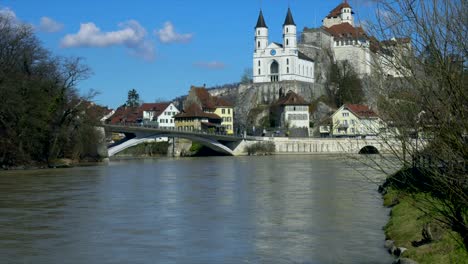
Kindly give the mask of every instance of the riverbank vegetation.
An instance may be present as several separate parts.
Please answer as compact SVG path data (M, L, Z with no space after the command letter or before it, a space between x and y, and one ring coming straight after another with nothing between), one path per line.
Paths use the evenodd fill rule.
M101 136L94 126L98 122L102 109L89 102L94 95L93 91L83 97L77 90L77 84L88 77L91 73L90 69L82 64L82 58L64 58L55 56L43 47L35 35L33 26L22 24L13 17L6 15L0 15L0 97L2 101L0 105L0 167L5 168L16 167L21 165L38 166L49 165L60 159L83 160L96 160L100 158L97 144Z
M248 154L249 155L273 155L271 154L275 153L275 144L272 142L259 142L254 144L253 144L246 147L246 151Z
M377 74L370 79L376 95L379 115L387 125L387 131L381 134L381 139L394 154L386 161L402 171L389 178L387 182L390 188L398 191L400 203L394 207L387 231L392 238L408 247L408 254L412 254L423 263L458 263L443 255L453 251L456 257L460 250L468 251L468 90L467 83L468 77L465 59L467 58L467 30L466 1L456 0L433 0L429 1L417 0L378 0L378 13L382 14L373 28L373 35L380 39L388 39L377 46L383 57L384 64L375 65ZM425 223L445 231L443 237L437 242L422 239L422 227ZM392 68L399 77L380 78L387 74ZM374 167L388 174L388 170L374 163ZM423 257L424 253L434 256L434 262L428 257Z

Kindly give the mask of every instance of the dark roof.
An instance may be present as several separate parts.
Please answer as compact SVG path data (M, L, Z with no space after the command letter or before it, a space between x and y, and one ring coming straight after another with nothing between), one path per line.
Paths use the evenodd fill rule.
M286 16L285 21L283 25L284 26L288 25L292 25L296 26L296 25L293 18L290 8L288 8L288 11Z
M342 24L335 25L324 29L327 31L331 34L332 34L335 39L342 39L340 38L346 39L353 38L351 39L367 38L367 36L362 27L353 27L351 24L347 23L340 23Z
M338 17L342 12L340 11L344 8L350 8L352 7L348 4L347 0L345 0L345 1L333 9L327 16L327 18ZM354 12L351 13L354 14Z
M259 15L255 29L256 28L268 28L266 24L264 19L262 10L261 9Z
M197 104L193 103L184 109L184 111L174 116L175 119L182 118L201 118L216 119L220 119L222 118L217 115L212 113L207 113L202 110Z
M292 91L290 90L285 96L280 98L276 103L278 105L283 105L281 106L288 105L308 105L308 104L303 98Z
M283 45L283 44L276 42L271 42L281 47L282 49Z
M298 50L298 55L299 59L305 60L309 61L314 62L314 60L303 53L299 51Z
M378 117L378 115L366 105L352 104L346 104L345 103L344 108L347 109L352 112L357 116L361 118L374 118Z
M156 116L158 116L162 114L165 109L171 104L169 103L145 103L140 106L140 110L141 112L146 111L154 111Z

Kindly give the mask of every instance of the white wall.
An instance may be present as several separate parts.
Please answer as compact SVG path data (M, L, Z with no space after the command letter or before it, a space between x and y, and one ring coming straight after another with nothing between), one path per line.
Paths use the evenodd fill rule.
M165 110L162 114L158 116L157 120L159 127L164 128L175 128L175 121L173 117L173 116L177 115L180 111L171 103Z
M285 106L284 111L282 115L282 117L284 124L288 124L290 128L294 127L299 128L305 127L309 128L309 122L310 118L309 113L309 107L307 106Z

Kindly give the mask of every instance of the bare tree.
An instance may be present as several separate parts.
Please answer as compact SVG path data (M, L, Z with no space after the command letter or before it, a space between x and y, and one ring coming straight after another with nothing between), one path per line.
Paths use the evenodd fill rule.
M381 41L373 41L378 54L375 56L374 75L370 82L378 99L378 107L381 117L387 124L387 133L380 135L393 152L392 162L403 170L390 179L394 187L404 189L411 193L425 193L424 206L419 208L432 218L460 235L462 243L468 251L468 106L467 70L466 66L468 30L467 0L377 0L377 23L371 27L372 34ZM394 75L386 78L381 76Z

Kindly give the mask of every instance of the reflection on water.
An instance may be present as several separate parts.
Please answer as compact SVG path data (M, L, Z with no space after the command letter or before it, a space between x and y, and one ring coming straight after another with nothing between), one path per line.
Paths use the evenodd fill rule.
M63 170L47 170L31 172L12 172L0 174L0 262L9 263L391 263L391 258L383 248L384 235L381 227L386 224L388 211L383 207L375 186L340 160L314 156L274 156L270 157L221 157L190 159L167 159L112 162L107 166L86 167Z

